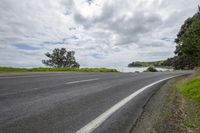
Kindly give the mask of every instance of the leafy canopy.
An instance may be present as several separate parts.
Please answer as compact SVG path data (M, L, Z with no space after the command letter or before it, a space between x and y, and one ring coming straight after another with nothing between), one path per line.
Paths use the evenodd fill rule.
M182 26L179 32L175 41L177 44L175 54L177 54L179 56L187 56L195 59L195 60L199 65L200 63L200 7L198 11L193 17L187 19L183 25Z
M70 68L73 67L80 67L80 66L76 61L75 56L74 58L75 52L73 51L68 51L64 48L58 49L60 48L55 48L52 53L51 55L48 51L45 55L50 59L46 60L42 60L42 63L48 66L59 68L70 67Z

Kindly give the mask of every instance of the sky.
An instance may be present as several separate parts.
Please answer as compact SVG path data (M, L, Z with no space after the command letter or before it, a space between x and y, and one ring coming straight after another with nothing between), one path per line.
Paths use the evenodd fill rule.
M25 67L45 67L41 62L42 59L47 59L43 53L50 52L55 48L59 48L63 47L68 50L72 50L76 52L75 56L81 67L115 67L126 66L133 61L150 61L163 60L174 56L175 45L174 40L181 26L187 18L193 16L197 11L200 0L0 0L0 66Z

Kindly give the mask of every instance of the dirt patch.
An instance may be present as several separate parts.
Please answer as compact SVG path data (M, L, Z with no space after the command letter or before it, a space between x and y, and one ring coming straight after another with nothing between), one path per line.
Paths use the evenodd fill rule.
M189 100L184 98L179 92L176 88L175 85L177 81L185 80L186 77L179 77L179 78L168 81L164 86L160 88L158 92L154 95L152 97L145 107L143 112L141 116L138 120L135 126L131 132L134 133L198 133L198 130L193 123L189 122L191 121L193 115L197 115L193 117L199 122L200 118L199 114L195 114L194 112L197 112L199 105L197 107L196 104ZM190 110L192 110L194 114L192 114Z

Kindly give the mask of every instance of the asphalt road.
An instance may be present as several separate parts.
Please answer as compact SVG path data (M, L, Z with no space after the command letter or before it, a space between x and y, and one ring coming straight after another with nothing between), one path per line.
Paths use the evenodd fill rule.
M102 123L98 125L94 125L93 121L125 98L146 86L162 79L181 74L192 73L190 72L177 72L149 73L80 73L74 72L60 73L34 73L12 74L0 74L0 132L3 133L73 133L78 131L85 132L82 128L89 124L95 127L92 131L95 133L128 133L133 127L145 104L148 100L159 88L166 80L153 85L135 96L122 106L112 113L104 120L100 119Z

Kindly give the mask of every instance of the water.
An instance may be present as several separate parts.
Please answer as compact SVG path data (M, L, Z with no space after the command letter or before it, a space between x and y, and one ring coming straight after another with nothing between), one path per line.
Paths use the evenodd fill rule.
M141 72L145 71L148 67L119 67L115 69L119 70L117 71L124 72L135 72L136 71ZM155 68L159 71L171 71L174 69L161 68L157 68L157 67Z

